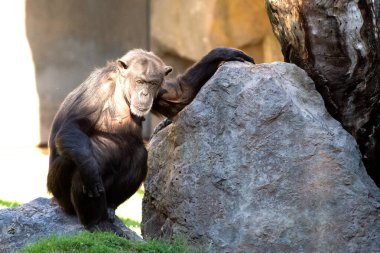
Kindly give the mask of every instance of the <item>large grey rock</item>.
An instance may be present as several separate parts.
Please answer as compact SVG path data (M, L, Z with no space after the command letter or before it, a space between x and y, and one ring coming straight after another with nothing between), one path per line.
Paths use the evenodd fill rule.
M27 245L54 234L59 235L67 235L76 234L84 230L84 228L79 222L76 216L72 216L65 214L57 204L53 203L50 199L44 198L38 198L29 203L20 206L16 208L0 209L0 253L12 252L21 248ZM142 240L136 233L129 229L117 218L116 218L115 222L125 233L130 239L137 240Z
M178 234L185 234L193 243L202 245L211 252L380 252L380 192L365 172L355 140L326 111L321 96L316 91L313 83L304 71L292 64L280 63L253 65L246 63L225 63L188 107L184 109L172 123L152 138L149 150L149 172L145 185L142 228L143 237L168 237Z

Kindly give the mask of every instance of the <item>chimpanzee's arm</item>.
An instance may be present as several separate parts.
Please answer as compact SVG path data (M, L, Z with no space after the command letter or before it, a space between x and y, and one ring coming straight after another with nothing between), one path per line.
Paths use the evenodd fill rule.
M227 61L246 61L254 63L254 60L243 52L239 50L230 48L216 48L211 51L198 62L188 69L185 73L181 75L173 82L166 81L161 88L152 108L153 113L157 112L169 118L173 117L187 105L192 101L200 89L212 76L216 71L221 63Z
M72 121L68 121L61 126L55 137L55 145L59 155L74 162L78 169L84 184L82 191L90 197L98 197L104 190L101 178L99 172L99 166L92 152L90 139L82 130L79 122Z

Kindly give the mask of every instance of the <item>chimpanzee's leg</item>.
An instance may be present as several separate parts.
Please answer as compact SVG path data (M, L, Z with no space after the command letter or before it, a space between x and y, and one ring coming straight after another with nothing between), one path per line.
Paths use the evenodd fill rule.
M53 195L57 201L60 206L62 207L65 212L71 214L75 214L75 210L73 205L71 201L71 196L70 192L73 173L75 168L75 164L71 161L63 158L57 155L50 164L50 168L48 174L47 185L48 189Z
M108 217L108 213L106 201L106 197L107 189L97 197L89 197L87 194L83 193L83 182L81 181L79 173L75 171L73 178L71 194L72 194L72 200L80 222L84 225L86 229L92 232L97 231L106 231L114 233L119 236L128 238L121 228L115 225Z
M143 180L143 178L136 179L135 181L128 178L128 174L124 175L119 176L121 177L115 177L113 181L115 182L111 185L110 183L110 186L107 192L107 197L108 215L110 219L113 219L115 209L121 204L134 194L137 191L141 184Z
M75 208L75 210L80 221L86 228L88 228L99 223L102 220L107 219L107 214L106 195L104 192L97 197L90 197L86 194L85 194L83 186L84 184L80 176L79 171L75 171L72 179L71 194L71 199Z
M142 143L141 146L135 146L135 152L129 156L132 160L126 159L129 163L121 165L126 167L123 167L115 174L104 179L104 183L107 193L107 204L109 209L114 210L121 204L135 193L138 189L145 178L147 173L147 152Z

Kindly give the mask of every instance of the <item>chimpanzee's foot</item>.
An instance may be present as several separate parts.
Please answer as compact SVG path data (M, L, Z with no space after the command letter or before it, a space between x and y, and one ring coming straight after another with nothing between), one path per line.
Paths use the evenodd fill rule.
M98 231L105 232L110 232L115 234L121 237L125 237L126 238L127 236L122 229L117 226L114 224L109 220L103 220L99 222L99 223L87 226L85 228L91 232L100 232Z

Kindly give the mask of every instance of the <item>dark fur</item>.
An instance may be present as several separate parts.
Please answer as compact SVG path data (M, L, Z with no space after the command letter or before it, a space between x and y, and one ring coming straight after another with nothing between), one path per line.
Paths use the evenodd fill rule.
M122 87L115 81L124 73L117 61L109 63L106 67L94 71L87 80L70 93L62 104L54 120L49 141L50 152L49 171L47 181L48 190L52 193L59 204L68 213L77 214L82 224L91 230L98 229L118 232L111 222L116 208L133 194L135 193L145 178L147 171L147 152L143 144L142 131L142 118L131 113L128 98L120 95L127 88L136 85L130 80ZM151 110L156 113L172 118L181 110L190 103L204 83L214 74L221 62L236 60L254 62L242 52L234 49L221 48L213 50L201 60L172 82L163 80L159 87L157 94L149 94L154 96L154 100ZM156 61L159 70L164 69L163 62L157 57L152 60L150 56L141 61L132 63L141 66L147 62ZM125 62L121 62L124 68L132 68ZM143 55L137 54L134 59L140 60ZM108 225L100 227L105 221Z

